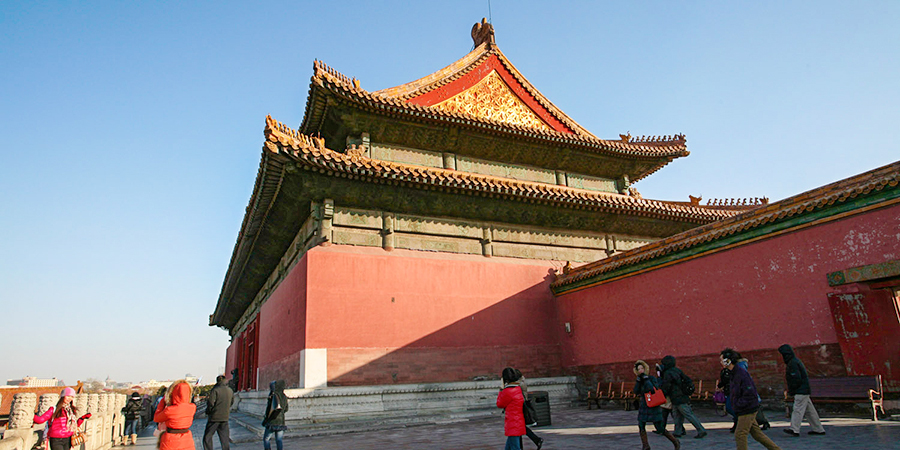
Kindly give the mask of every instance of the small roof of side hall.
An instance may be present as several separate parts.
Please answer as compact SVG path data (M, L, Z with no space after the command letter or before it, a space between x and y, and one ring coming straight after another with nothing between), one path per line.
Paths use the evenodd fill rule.
M706 255L796 230L802 227L842 218L859 211L900 203L900 161L784 199L765 206L736 214L722 220L709 223L643 246L617 254L607 258L575 268L563 274L551 283L551 288L557 296L681 262L700 255Z
M534 87L496 46L492 24L483 21L474 25L472 32L475 48L462 58L440 70L417 80L390 88L370 92L361 88L358 79L348 77L319 61L314 62L314 70L304 118L298 131L308 134L317 134L330 104L324 97L335 96L344 102L349 101L362 109L414 122L425 122L464 127L494 134L503 134L556 147L566 147L615 158L643 161L634 173L628 174L632 181L637 181L655 172L676 158L688 155L685 136L681 134L661 136L643 136L619 135L620 139L600 139L567 115Z

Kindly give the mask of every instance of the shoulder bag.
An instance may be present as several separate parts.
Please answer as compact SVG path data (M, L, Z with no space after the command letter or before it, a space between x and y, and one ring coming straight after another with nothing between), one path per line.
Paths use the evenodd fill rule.
M86 433L78 429L70 438L70 442L71 448L76 448L80 446L85 443L86 439ZM86 430L86 423L84 426Z
M525 424L532 426L536 424L536 411L531 401L527 397L524 392L524 391L520 386L520 390L522 393L524 401L523 404L523 413Z

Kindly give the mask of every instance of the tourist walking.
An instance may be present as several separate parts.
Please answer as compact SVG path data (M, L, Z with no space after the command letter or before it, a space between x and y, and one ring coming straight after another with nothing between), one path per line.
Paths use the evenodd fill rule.
M165 392L164 397L160 399L153 418L154 422L158 423L158 429L161 433L159 437L158 446L159 450L195 450L193 438L190 428L196 411L196 405L191 402L192 396L192 387L184 380L177 380L171 384Z
M85 420L91 417L90 412L79 417L78 412L74 404L75 390L70 387L65 387L61 393L58 401L55 407L51 407L41 415L35 414L34 418L34 422L39 424L49 421L44 437L44 442L49 441L49 450L68 450L72 447L71 442L71 438Z
M778 348L785 364L785 376L788 394L794 397L793 410L791 417L791 426L783 432L799 438L802 420L805 416L812 428L807 434L814 435L822 435L826 434L816 409L810 398L811 391L807 372L804 365L795 355L790 345L784 344Z
M514 369L516 374L519 378L509 385L518 385L522 390L523 398L527 403L528 395L527 383L524 376L519 369ZM545 441L534 433L528 425L534 425L526 423L525 426L526 434L531 441L536 445L538 450L542 449L543 441ZM520 437L520 447L524 448ZM524 409L523 411L523 418L524 416Z
M228 421L233 399L233 393L231 389L227 384L224 375L219 375L216 379L216 384L208 394L207 401L206 414L208 418L203 437L203 446L204 450L213 450L213 435L217 433L221 446L222 450L230 450L229 431Z
M723 359L721 363L723 367L720 372L720 377L717 383L717 389L725 395L725 410L732 418L733 424L730 430L731 434L735 432L737 425L737 417L734 412L732 406L730 392L730 384L732 376L732 371L725 363Z
M128 445L129 439L133 445L137 445L137 434L141 427L141 416L143 408L143 400L141 396L138 392L133 392L128 401L121 411L125 419L123 445Z
M659 407L661 408L663 430L667 425L669 416L672 412L673 406L671 400L667 397L665 403ZM658 362L655 366L657 380L661 383L663 370L661 365ZM653 432L657 434L661 434L654 429Z
M757 412L756 419L759 425L761 430L766 430L770 428L770 424L766 417L764 413L761 405ZM739 353L735 352L738 359L735 365L741 367L749 373L749 367L747 358L742 358ZM761 398L760 401L761 404Z
M283 439L284 433L287 428L285 424L285 413L289 408L287 398L284 393L285 383L283 379L270 382L270 390L265 413L265 417L262 424L265 428L263 438L264 450L270 450L271 446L269 442L270 435L274 434L276 442L277 450L283 450Z
M648 437L645 426L648 423L652 423L657 433L665 436L673 445L675 449L680 449L680 442L669 432L665 428L662 415L662 408L659 406L649 407L646 401L645 394L649 393L652 394L661 388L658 378L648 374L650 369L648 364L641 360L635 362L633 370L636 376L636 380L633 392L639 398L638 417L639 433L643 445L642 450L650 450L650 446L648 441Z
M664 393L671 401L673 406L672 411L675 426L674 437L680 437L685 435L684 421L687 420L694 426L698 433L694 438L699 439L704 438L708 434L701 422L697 419L692 410L690 403L690 396L691 392L687 392L692 384L691 380L676 366L676 361L675 357L671 355L667 355L662 359L661 363L663 370L662 388Z
M756 418L760 405L759 396L755 384L745 366L735 365L735 361L739 359L739 355L731 349L725 349L720 354L722 365L728 368L731 372L731 379L729 387L729 391L732 398L731 402L734 413L737 417L737 425L734 433L737 450L748 450L748 435L752 436L755 440L770 450L781 450L776 444L762 432Z
M156 408L157 410L159 403L164 399L167 390L167 386L162 386L158 391L153 401L151 409L152 410L151 417L152 419L152 414L155 414Z
M505 448L505 450L521 450L521 436L526 434L526 430L523 411L524 401L523 391L518 385L514 384L519 377L516 373L515 369L508 367L503 369L501 375L503 387L498 395L496 403L497 407L504 409L504 433L507 438Z
M152 421L152 415L155 410L152 405L153 401L149 395L146 394L142 396L142 399L141 424L142 428L148 426Z

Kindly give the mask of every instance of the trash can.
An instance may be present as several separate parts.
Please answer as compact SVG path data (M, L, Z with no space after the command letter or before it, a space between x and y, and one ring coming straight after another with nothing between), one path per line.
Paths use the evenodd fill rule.
M551 425L551 417L549 397L549 393L545 391L531 391L528 395L535 409L536 417L536 426L547 426Z

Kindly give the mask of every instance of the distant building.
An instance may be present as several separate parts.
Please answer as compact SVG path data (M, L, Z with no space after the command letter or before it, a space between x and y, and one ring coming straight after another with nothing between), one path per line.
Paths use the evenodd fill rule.
M138 383L133 384L129 384L130 388L139 387L149 390L157 389L161 387L167 387L171 385L175 380L164 380L160 381L152 379L148 381L142 381ZM186 374L183 378L186 382L192 385L196 385L200 381L201 377L196 377L190 374Z
M29 377L27 376L22 379L7 379L7 386L32 387L52 387L61 386L62 381L56 378L46 379L41 379L34 377Z

